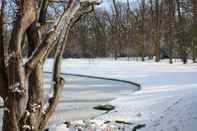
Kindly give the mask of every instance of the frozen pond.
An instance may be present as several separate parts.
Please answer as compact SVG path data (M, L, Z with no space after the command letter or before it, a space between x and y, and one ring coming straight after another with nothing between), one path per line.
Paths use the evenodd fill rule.
M61 123L66 121L67 120L76 120L83 119L81 120L89 119L102 113L104 112L94 110L93 107L101 104L105 104L119 97L125 96L131 94L137 87L128 83L114 81L110 80L98 79L94 79L90 78L82 77L67 75L62 75L66 81L64 89L61 95L61 98L58 107L49 124L51 125L55 123ZM50 87L51 87L51 74L45 74L45 98L49 97L50 92L52 91ZM0 113L0 114L2 118L2 109Z
M101 104L105 104L119 97L125 96L131 94L137 87L133 85L127 83L114 81L111 80L95 79L83 77L73 76L67 75L63 75L63 76L66 81L66 83L64 89L62 93L60 102L57 109L56 113L52 119L52 123L56 122L60 122L68 120L89 119L90 119L95 116L100 114L104 112L94 110L93 107ZM49 73L46 77L46 78L50 78L50 77ZM46 91L51 89L46 87ZM49 80L46 80L46 83L49 82ZM50 88L50 83L48 84Z

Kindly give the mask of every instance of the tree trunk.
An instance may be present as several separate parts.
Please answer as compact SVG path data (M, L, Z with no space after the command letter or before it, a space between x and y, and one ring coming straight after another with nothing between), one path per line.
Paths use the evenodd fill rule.
M155 62L159 62L160 60L160 36L157 36L160 34L156 33L155 44L155 55L156 59L155 57Z
M48 1L44 0L43 4L39 13L42 14L37 14L36 4L38 4L33 0L19 0L17 3L17 13L13 28L9 45L9 56L4 56L4 50L2 24L3 19L2 18L3 11L1 7L1 15L0 20L1 24L0 33L1 40L0 47L0 68L2 68L0 71L0 93L1 97L4 97L4 103L5 105L3 121L3 131L42 131L47 124L51 116L54 112L59 100L61 91L62 91L64 84L64 80L59 76L60 70L60 61L63 51L65 47L62 41L65 36L66 41L70 27L70 24L74 25L75 21L76 22L74 18L77 17L77 21L88 9L93 7L93 5L97 4L97 0L83 0L82 2L77 0L69 0L63 12L58 20L56 25L53 26L53 30L45 34L47 34L44 39L41 39L39 35L39 29L38 24L45 25L45 17L46 19ZM53 79L54 85L52 86L53 90L53 96L49 100L49 105L45 110L44 105L43 91L44 87L43 80L43 64L49 54L58 44L62 48L58 51L56 59L54 63L54 68ZM28 59L26 63L23 62L22 50L23 50L22 46L24 37L27 32L28 44ZM37 15L39 19L36 18Z
M30 115L27 121L28 125L35 128L31 131L37 131L41 118L42 107L44 106L44 100L43 102L44 95L44 91L43 74L43 61L41 61L34 69L29 77L29 98L27 108L30 114ZM28 45L29 43L28 51L28 55L31 56L32 54L39 45L40 41L39 40L39 35L34 22L28 29L27 31Z
M192 30L193 34L192 32L193 36L192 49L192 59L194 63L196 63L197 51L197 1L196 0L192 0L192 6L193 4L192 10L193 8L192 12L193 10L193 32Z
M170 58L169 61L171 65L173 62L173 55L174 39L174 26L175 20L174 22L175 18L175 0L169 0L167 1L168 9L168 39L167 37L168 41L167 39L168 43L169 57Z
M161 19L160 21L161 17L160 19L161 15L159 14L161 14L162 6L162 4L160 9L159 7L159 0L155 0L155 27L156 25L155 29L156 27L155 31L156 29L155 34L155 54L156 58L155 61L158 62L160 61L160 28L161 24L160 26L161 23Z
M187 51L186 45L187 41L185 40L187 36L184 30L184 24L185 26L184 22L183 15L181 12L181 4L180 0L176 0L177 6L178 17L178 21L176 27L177 25L177 35L179 47L179 53L182 61L185 65L187 62L187 54L186 49Z
M144 61L145 61L144 56L145 58L145 23L144 25L145 21L145 0L140 1L142 2L141 5L141 15L142 19L141 26L142 30L141 28L142 37L140 38L142 38L141 43L141 50L140 48L141 60Z
M6 74L5 70L6 72L5 62L4 55L5 57L4 48L3 33L3 23L4 7L4 2L3 0L1 4L0 17L0 84L1 82L0 87L0 96L5 99L6 98L8 85L7 84L8 82Z
M196 47L197 44L196 43L192 43L192 57L193 63L196 63L197 51L197 45Z

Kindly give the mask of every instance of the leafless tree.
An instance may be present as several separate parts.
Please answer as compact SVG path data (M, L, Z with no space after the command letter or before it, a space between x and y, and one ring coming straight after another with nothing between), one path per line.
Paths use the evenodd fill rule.
M12 11L17 13L13 23L8 50L9 51L5 51L5 46L3 34L4 30L3 26L5 14L4 1L2 1L1 5L0 27L1 34L0 39L0 69L0 95L4 101L3 131L42 131L46 126L58 103L61 91L64 85L64 81L60 74L60 62L70 30L75 23L85 14L92 11L94 5L98 4L99 0L72 0L64 1L42 0L37 1L33 0L17 0L15 4L16 8ZM53 96L50 98L46 107L45 106L43 95L43 65L47 57L56 46L56 54L54 59L52 84L53 92ZM61 2L61 5L64 5L57 21L48 23L49 5L54 2ZM21 53L26 49L28 50L28 56L25 62ZM26 36L28 41L24 43L24 39ZM27 44L28 48L25 48L24 44Z
M80 21L80 25L78 26L79 32L84 30L87 27L92 29L88 31L89 35L80 35L75 39L76 43L78 42L82 44L75 44L76 46L70 47L75 49L77 45L78 47L76 52L80 55L75 56L84 57L91 57L112 56L116 59L120 56L128 56L126 57L135 56L139 57L143 60L145 56L150 56L149 59L154 58L151 56L155 56L155 61L158 62L162 59L166 58L170 58L171 63L173 58L182 59L183 62L186 62L188 58L192 58L195 63L196 56L196 21L196 12L195 1L189 0L170 0L172 1L164 0L141 0L137 1L127 0L126 2L122 2L117 0L113 0L111 3L112 9L111 11L102 9L99 9L89 16L92 19ZM80 52L88 52L87 55L81 55ZM89 20L90 20L92 24L88 23ZM94 45L90 43L95 43Z
M174 36L175 30L174 32L175 28L175 12L176 8L175 4L176 4L175 0L166 0L165 3L165 7L167 11L166 12L166 21L167 35L166 39L168 51L169 57L170 60L168 61L172 64L173 62L173 53L175 42L175 34Z
M193 34L192 32L193 37L192 50L192 58L194 63L196 63L197 51L197 1L196 0L192 0L192 5L193 19L193 32L192 30Z
M145 55L144 53L145 51L144 52L145 48L145 23L144 25L145 21L145 0L141 0L140 15L141 13L141 40L140 53L142 61L146 60L144 59Z
M161 43L160 45L161 41L161 36L162 22L163 22L162 18L163 10L163 0L154 0L154 2L153 4L153 0L150 0L150 6L151 14L152 36L152 40L154 44L155 48L154 46L154 53L156 58L155 59L156 62L159 62L160 60L160 53Z
M183 7L184 2L181 2L181 0L176 0L177 8L178 18L176 24L176 35L178 47L178 53L180 56L180 57L184 64L188 63L187 62L187 56L188 58L187 49L187 44L188 46L190 42L188 40L188 34L186 28L187 23L186 22L183 11L181 11L182 9L182 5Z

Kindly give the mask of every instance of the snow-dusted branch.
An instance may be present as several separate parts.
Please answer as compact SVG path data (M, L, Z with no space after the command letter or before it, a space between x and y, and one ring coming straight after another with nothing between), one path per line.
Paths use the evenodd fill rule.
M86 2L94 4L99 4L103 1L101 0L80 0L81 3L85 3Z
M42 130L43 130L43 129L46 125L49 120L50 116L51 117L55 110L59 101L60 95L61 91L62 93L63 87L65 82L63 78L59 77L61 78L57 79L55 84L53 88L54 90L53 95L49 100L49 104L45 111L42 112L41 122L39 126L39 129Z
M25 65L26 69L26 72L28 76L31 72L40 61L43 61L46 56L46 55L50 48L52 46L57 42L55 42L59 37L61 33L62 29L63 26L66 29L69 25L70 21L73 17L75 13L76 13L80 6L80 4L78 0L71 0L71 2L65 9L63 13L60 17L59 22L58 20L57 25L54 26L52 31L49 33L47 35L43 42L40 45L35 51Z
M73 27L81 18L82 17L90 13L94 10L94 5L96 4L92 3L89 3L85 2L87 3L82 3L80 8L78 12L77 12L75 16L72 20L71 24L70 25L71 30Z
M61 38L58 36L61 36L62 30L67 29L70 23L71 19L75 16L76 12L80 9L80 5L85 4L83 3L90 4L99 4L100 0L70 0L69 3L65 9L63 13L60 17L60 18L57 23L53 28L53 30L49 33L48 34L45 39L35 51L25 65L26 69L26 71L27 75L31 74L31 72L39 62L44 60L44 59L48 53L47 53L50 49L51 46L54 46L55 43L56 45L57 39Z
M54 59L53 74L53 79L52 77L53 83L52 87L53 89L53 94L51 98L50 97L49 102L47 106L45 111L43 113L42 118L41 122L42 121L40 125L40 129L43 129L47 123L49 119L53 113L54 112L59 100L61 91L62 91L64 85L64 81L60 76L61 59L66 45L67 43L68 37L70 30L72 27L80 17L89 12L92 10L92 6L93 5L88 3L82 6L82 3L80 7L67 27L63 27L66 29L61 32L60 38L57 42L58 46L56 52L55 61ZM89 8L90 6L91 8Z
M15 83L14 84L9 86L9 92L14 93L12 94L16 94L22 96L24 95L24 89L20 88L21 87L19 82Z

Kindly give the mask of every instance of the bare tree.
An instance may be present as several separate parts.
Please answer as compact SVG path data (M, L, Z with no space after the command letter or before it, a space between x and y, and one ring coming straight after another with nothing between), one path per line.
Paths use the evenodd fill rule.
M145 0L141 0L141 6L140 10L141 16L141 40L140 53L142 61L146 60L144 59L145 55L145 50L144 52L145 48Z
M178 19L176 23L176 30L177 28L176 32L178 48L178 52L180 56L180 57L184 64L188 63L187 62L187 56L188 58L187 50L187 46L189 42L187 40L188 35L187 34L185 25L187 25L186 22L185 17L184 19L184 14L182 12L184 11L181 11L183 3L182 1L182 5L180 0L176 0L177 7Z
M123 57L127 56L128 58L131 56L136 57L134 56L140 57L143 61L145 56L149 56L150 60L155 55L155 61L158 62L162 59L166 58L170 58L171 63L173 58L180 58L184 62L186 62L188 58L192 57L193 61L196 61L196 31L196 2L191 0L183 1L185 0L141 0L137 1L127 0L124 2L118 0L111 1L112 7L112 11L106 10L102 8L98 8L95 12L79 22L78 26L72 31L72 35L75 39L72 40L71 45L69 50L73 51L67 52L67 56L80 57L99 57L106 56L108 57L113 56L116 60L119 56ZM88 35L84 34L85 31Z
M154 46L154 53L156 58L155 59L156 62L159 62L160 60L160 50L161 46L160 48L161 34L162 21L163 7L163 0L159 1L161 0L154 0L154 1L154 5L152 0L150 0L150 1L150 5L151 15L152 35L152 40L154 44L155 48Z
M197 51L197 1L196 0L192 0L192 4L193 8L192 6L193 18L193 32L192 30L193 34L192 32L193 37L192 50L192 58L194 63L196 63Z
M175 4L176 4L175 0L167 0L166 2L165 0L166 9L167 7L166 19L167 33L167 37L166 37L168 52L170 60L169 61L172 65L173 61L173 51L175 43L174 35L175 31L174 33L175 25Z
M1 24L0 32L1 30L0 57L0 63L1 67L0 74L0 94L4 101L4 110L3 131L42 131L46 126L58 103L61 91L64 85L64 81L59 74L60 72L60 62L65 46L70 29L83 15L91 11L92 11L93 5L98 4L99 0L71 0L63 2L64 8L56 23L48 26L47 19L48 10L50 2L55 2L57 1L42 0L37 2L33 0L20 0L15 3L17 8L12 11L16 11L16 17L14 21L8 52L5 52L5 47L3 32L3 19L5 10L3 5L4 3L1 4L1 15L0 20ZM53 95L48 102L48 106L44 107L43 92L43 65L48 55L56 46L57 48L53 68L53 84L51 88L53 88ZM28 45L28 59L24 63L22 53L26 48L23 47L25 34L27 34L28 42L26 42ZM47 27L51 28L50 32Z
M118 25L119 27L118 23L119 25L118 19L119 21L119 14L117 6L116 0L111 1L113 2L113 16L111 21L109 17L109 19L111 26L111 31L112 37L111 37L113 44L112 42L113 47L114 55L115 60L117 60L118 56L118 44L119 44L117 40L118 30Z

